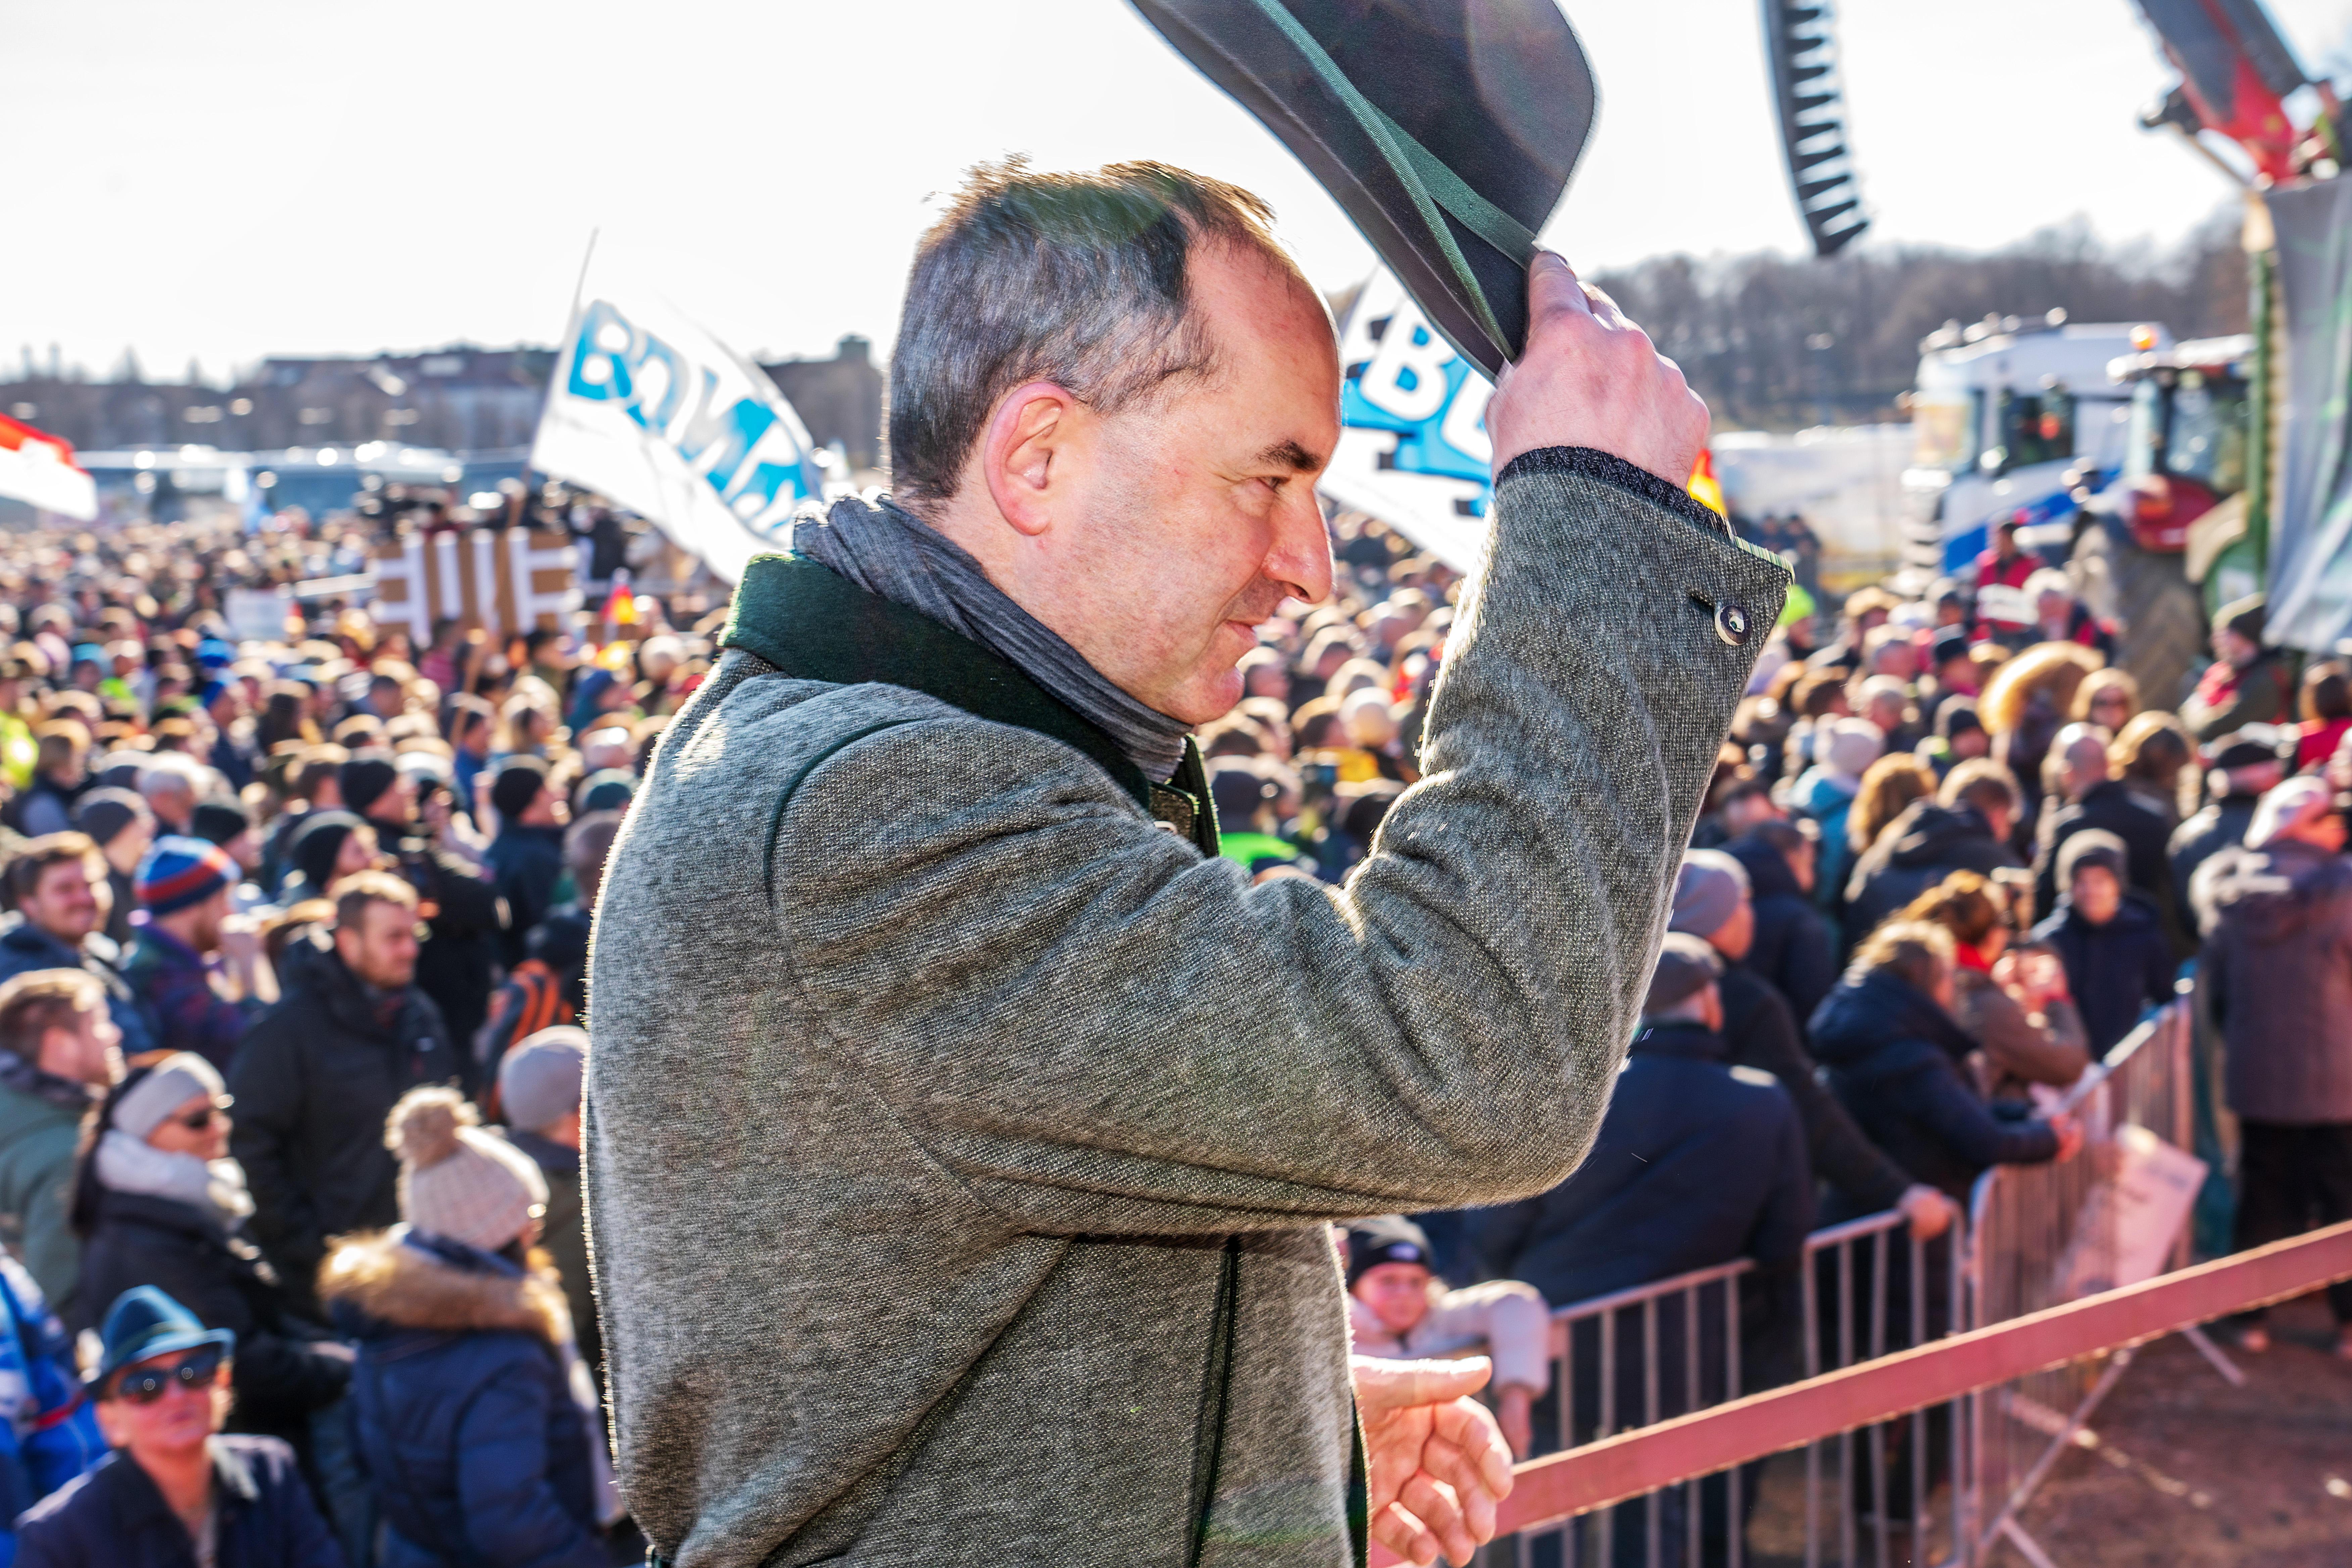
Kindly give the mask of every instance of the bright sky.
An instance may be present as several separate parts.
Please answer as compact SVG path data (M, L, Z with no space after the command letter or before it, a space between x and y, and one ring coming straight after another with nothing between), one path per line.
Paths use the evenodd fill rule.
M106 372L131 345L151 375L175 375L196 355L211 376L263 354L554 340L592 229L739 350L824 354L840 333L863 331L887 348L908 251L937 194L973 161L1022 150L1049 167L1152 156L1238 181L1269 198L1314 279L1336 289L1369 269L1370 249L1277 142L1174 56L1119 0L640 1L415 0L360 6L344 0L0 0L0 140L13 170L0 243L0 375L14 372L20 343ZM2082 213L2105 238L2171 240L2228 197L2222 180L2175 142L2135 126L2168 76L2127 0L1846 0L1842 25L1853 140L1876 238L1990 247ZM1755 0L1569 0L1603 90L1598 130L1548 240L1588 269L1657 254L1801 247L1767 107ZM2352 75L2352 0L2269 0L2309 69Z

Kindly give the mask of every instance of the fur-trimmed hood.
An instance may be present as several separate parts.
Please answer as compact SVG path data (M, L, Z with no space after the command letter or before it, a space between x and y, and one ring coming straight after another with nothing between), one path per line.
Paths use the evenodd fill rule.
M558 1275L537 1252L528 1272L455 1245L397 1229L344 1239L320 1268L319 1295L343 1317L347 1314L396 1329L445 1331L520 1331L559 1346L572 1343L572 1330Z

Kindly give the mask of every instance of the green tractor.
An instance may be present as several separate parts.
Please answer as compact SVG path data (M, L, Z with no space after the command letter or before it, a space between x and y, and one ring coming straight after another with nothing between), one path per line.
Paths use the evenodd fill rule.
M2096 494L2082 487L2069 573L2092 612L2118 628L2117 663L2133 674L2148 702L2168 707L2179 701L2205 652L2207 617L2221 604L2258 588L2261 580L2246 530L2253 402L2250 384L2254 340L2242 334L2142 350L2112 362L2109 378L2129 389L2128 428L2119 473Z

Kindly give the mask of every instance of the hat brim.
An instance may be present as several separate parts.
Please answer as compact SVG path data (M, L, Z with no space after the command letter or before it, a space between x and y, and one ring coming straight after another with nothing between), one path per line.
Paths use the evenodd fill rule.
M137 1352L118 1361L102 1361L98 1369L88 1376L86 1383L92 1389L100 1388L119 1373L147 1361L208 1345L217 1345L225 1355L233 1355L236 1337L233 1330L190 1331L164 1335L138 1348Z
M1540 232L1563 194L1591 132L1598 95L1589 64L1569 20L1550 0L1266 0L1282 5L1360 94L1483 198L1532 234ZM1493 377L1525 347L1527 257L1508 255L1445 210L1435 220L1475 282L1475 298L1406 179L1306 50L1255 0L1129 0L1181 56L1257 117L1302 163L1347 213L1444 339Z

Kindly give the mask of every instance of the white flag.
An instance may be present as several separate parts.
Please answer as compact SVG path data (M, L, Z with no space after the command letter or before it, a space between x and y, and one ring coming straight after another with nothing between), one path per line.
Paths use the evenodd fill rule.
M96 492L91 476L74 462L72 447L65 441L0 414L0 496L20 500L42 510L83 521L94 520L97 514Z
M823 493L809 437L800 419L764 372L728 349L657 294L601 289L591 278L554 370L532 454L534 468L589 488L646 516L721 577L736 582L752 554L784 548L795 507Z
M1433 329L1393 275L1382 268L1367 280L1341 329L1342 429L1338 448L1318 488L1339 506L1370 514L1459 572L1475 571L1485 544L1492 445L1483 420L1492 384L1476 367L1460 357Z

